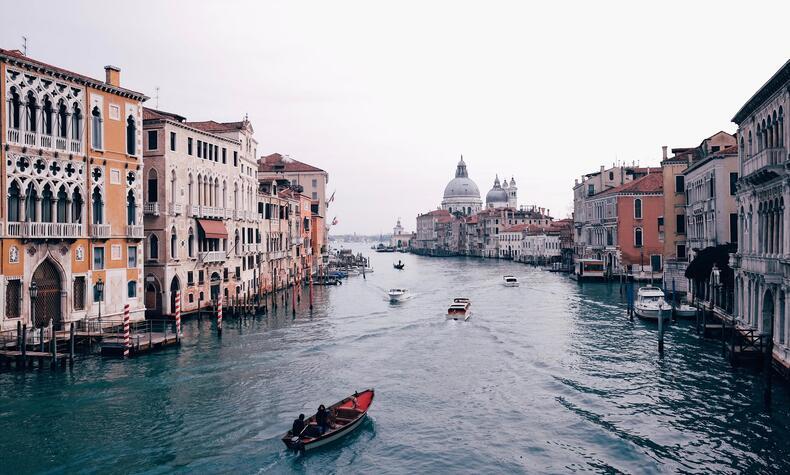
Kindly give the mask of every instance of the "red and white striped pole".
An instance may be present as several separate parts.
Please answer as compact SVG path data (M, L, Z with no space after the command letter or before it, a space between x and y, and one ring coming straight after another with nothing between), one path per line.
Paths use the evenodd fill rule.
M175 298L175 314L176 336L177 340L181 340L181 290L177 290Z
M124 349L123 356L128 357L130 353L131 344L130 329L130 308L129 304L125 304L124 307L123 328L124 330Z
M218 335L222 335L222 329L223 307L223 300L222 295L219 295L218 298L217 322L217 327Z

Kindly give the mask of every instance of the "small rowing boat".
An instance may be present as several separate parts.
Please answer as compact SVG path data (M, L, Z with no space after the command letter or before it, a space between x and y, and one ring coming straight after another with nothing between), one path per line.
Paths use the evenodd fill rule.
M316 415L311 416L306 422L305 428L301 434L293 434L290 430L282 437L282 441L290 450L307 451L327 444L346 436L360 426L365 417L374 397L374 389L368 389L344 399L327 408L330 414L330 429L321 435L316 422Z

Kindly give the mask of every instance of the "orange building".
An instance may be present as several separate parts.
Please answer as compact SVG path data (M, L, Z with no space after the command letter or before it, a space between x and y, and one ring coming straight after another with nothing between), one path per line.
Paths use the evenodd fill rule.
M28 58L19 52L0 49L0 110L3 116L0 179L8 193L0 208L2 224L0 279L2 306L0 328L16 327L18 321L36 327L98 317L119 317L128 302L133 318L143 319L141 239L143 235L142 218L142 103L148 97L120 86L120 69L110 66L105 67L106 79L101 81ZM37 288L37 298L32 305L30 287Z

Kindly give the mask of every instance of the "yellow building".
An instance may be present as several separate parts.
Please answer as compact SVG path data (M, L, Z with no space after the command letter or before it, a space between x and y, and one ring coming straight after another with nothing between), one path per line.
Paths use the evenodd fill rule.
M0 106L3 118L0 179L8 194L0 207L2 261L0 265L1 329L16 327L17 322L35 326L43 326L102 316L106 319L119 317L128 302L133 318L143 319L142 260L142 104L147 98L142 94L120 87L120 69L107 65L105 82L27 58L19 52L0 49ZM33 306L30 290L34 283L38 296Z

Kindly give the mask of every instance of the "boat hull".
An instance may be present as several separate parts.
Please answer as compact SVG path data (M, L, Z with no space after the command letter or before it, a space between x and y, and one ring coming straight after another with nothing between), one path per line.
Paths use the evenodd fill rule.
M634 313L640 318L647 320L657 320L661 317L668 320L671 316L671 309L661 309L645 307L636 306L634 309Z
M517 282L505 282L503 285L506 287L519 287L520 284Z
M449 320L463 321L467 321L471 316L471 311L469 311L464 314L448 314L446 318Z

